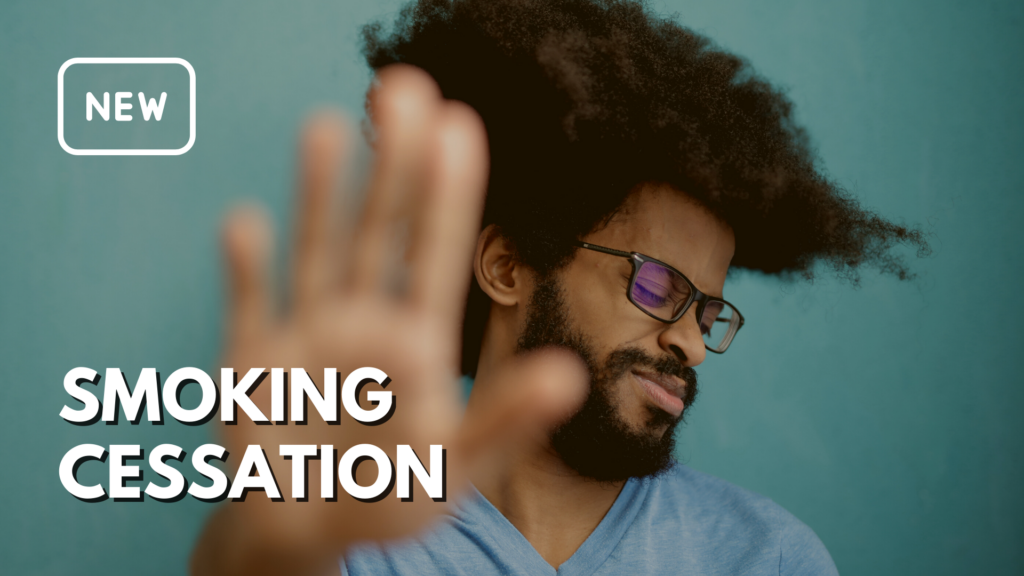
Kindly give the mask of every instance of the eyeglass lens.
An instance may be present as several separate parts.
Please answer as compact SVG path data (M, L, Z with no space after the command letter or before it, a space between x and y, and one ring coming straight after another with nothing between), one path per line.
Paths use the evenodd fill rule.
M653 315L664 320L672 320L689 300L691 293L689 285L683 278L671 270L654 262L642 262L632 289L632 295L634 302Z
M739 316L735 309L726 303L715 301L710 301L705 305L700 322L700 328L706 346L711 349L720 352L727 348L739 327Z
M691 290L687 281L674 271L654 262L646 261L641 264L632 288L632 299L639 306L656 317L668 321L676 317L690 298ZM706 346L716 351L725 351L738 328L739 316L735 309L726 303L717 301L710 301L705 305L700 322L700 329Z

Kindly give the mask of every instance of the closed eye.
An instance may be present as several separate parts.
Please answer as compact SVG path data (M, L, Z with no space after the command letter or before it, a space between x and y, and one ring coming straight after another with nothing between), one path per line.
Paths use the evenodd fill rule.
M633 296L641 304L654 307L662 307L666 301L666 297L656 293L649 289L641 283L637 282L634 287Z

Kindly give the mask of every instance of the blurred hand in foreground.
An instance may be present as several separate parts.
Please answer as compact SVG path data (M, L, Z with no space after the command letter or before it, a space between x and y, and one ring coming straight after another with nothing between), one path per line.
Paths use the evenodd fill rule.
M260 444L265 449L285 502L271 502L263 493L251 493L244 502L227 502L209 523L193 556L194 573L318 572L329 568L353 540L391 538L416 533L448 506L431 500L415 481L413 502L401 502L394 491L375 504L357 501L338 487L337 503L319 499L320 461L310 460L308 502L295 502L291 496L291 462L279 456L279 444L331 444L339 454L362 442L380 447L395 461L396 445L409 443L427 466L430 443L447 448L449 503L467 486L467 476L493 453L509 449L566 418L582 402L586 386L585 369L567 353L550 351L527 356L504 367L492 398L481 399L464 417L458 375L462 318L487 181L487 141L482 121L465 103L444 100L429 75L415 68L399 65L381 71L369 99L375 130L375 160L361 216L333 208L336 185L342 178L353 145L344 119L336 114L317 114L306 124L301 140L300 184L288 299L281 311L271 279L273 238L267 218L259 208L241 207L226 218L224 237L229 293L226 344L221 365L243 375L251 368L305 368L323 393L323 368L336 368L342 379L355 368L373 366L389 374L396 405L394 416L384 424L368 427L342 412L340 425L326 425L310 406L307 425L254 425L240 410L237 424L221 427L234 471L248 444ZM250 397L265 414L270 415L271 389L268 378ZM377 476L374 463L361 464L357 481L366 486Z

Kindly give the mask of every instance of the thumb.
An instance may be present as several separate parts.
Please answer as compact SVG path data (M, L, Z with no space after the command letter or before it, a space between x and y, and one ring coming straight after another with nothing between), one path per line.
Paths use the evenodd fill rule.
M502 368L493 382L475 398L468 408L457 439L461 461L471 467L489 453L506 448L515 443L548 431L568 418L582 403L587 393L589 377L584 365L577 356L568 351L551 348L542 350L517 359Z

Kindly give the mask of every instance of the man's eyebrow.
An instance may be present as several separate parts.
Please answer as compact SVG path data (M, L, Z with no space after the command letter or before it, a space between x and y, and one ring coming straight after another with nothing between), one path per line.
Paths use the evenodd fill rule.
M724 285L723 289L714 292L706 290L700 286L699 286L697 281L695 281L693 277L685 272L680 268L670 263L666 260L663 260L659 258L659 260L667 264L686 278L704 294L715 298L724 299Z

